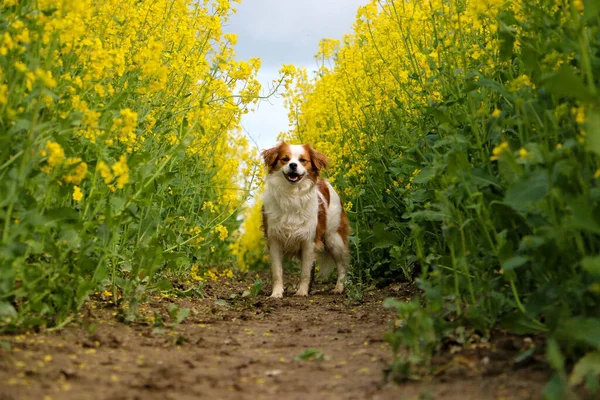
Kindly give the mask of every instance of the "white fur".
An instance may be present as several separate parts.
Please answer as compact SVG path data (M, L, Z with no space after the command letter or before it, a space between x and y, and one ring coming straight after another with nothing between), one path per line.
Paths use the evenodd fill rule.
M267 219L267 239L272 266L273 282L273 289L271 297L281 298L284 292L282 266L284 257L301 253L301 279L296 295L304 296L308 295L311 274L315 258L315 238L318 220L319 201L326 202L313 181L307 176L307 172L299 160L304 151L303 146L291 145L292 155L289 162L279 170L269 173L266 179L266 190L263 196L264 212ZM340 294L343 290L343 283L349 263L349 252L338 232L342 209L340 198L331 185L327 182L330 195L330 202L327 211L327 224L324 239L325 247L317 253L323 269L336 264L338 271L338 280L334 291ZM292 162L298 163L297 172L304 177L296 183L290 183L283 174L289 172L288 164Z

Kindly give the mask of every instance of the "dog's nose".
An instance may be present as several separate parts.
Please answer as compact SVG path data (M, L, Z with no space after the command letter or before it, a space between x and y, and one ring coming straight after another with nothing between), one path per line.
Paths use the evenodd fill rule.
M296 170L297 168L297 163L290 163L289 166L291 170Z

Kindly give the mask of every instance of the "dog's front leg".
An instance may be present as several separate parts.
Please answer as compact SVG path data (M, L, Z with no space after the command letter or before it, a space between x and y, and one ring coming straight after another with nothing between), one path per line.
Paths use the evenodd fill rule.
M272 240L269 244L272 274L272 291L271 298L282 298L284 290L283 281L283 256L281 248L279 242L276 240Z
M297 292L294 294L297 296L308 296L311 278L312 270L315 259L315 245L313 241L308 241L304 243L302 248L301 259L301 277L299 286Z

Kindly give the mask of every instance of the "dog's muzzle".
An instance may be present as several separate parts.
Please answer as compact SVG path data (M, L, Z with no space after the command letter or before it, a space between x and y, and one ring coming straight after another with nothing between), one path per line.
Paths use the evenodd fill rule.
M305 174L298 174L298 173L294 171L291 171L286 174L284 171L284 175L285 177L291 184L295 184L297 183L303 178Z

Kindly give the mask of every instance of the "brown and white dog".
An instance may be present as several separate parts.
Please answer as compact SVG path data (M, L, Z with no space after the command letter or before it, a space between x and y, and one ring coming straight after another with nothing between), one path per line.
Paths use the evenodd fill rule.
M342 293L344 289L344 281L349 264L348 238L350 231L348 221L341 199L330 184L319 176L320 171L328 166L327 157L307 144L301 145L282 144L261 152L268 171L266 179L266 190L263 196L263 227L270 255L273 283L271 298L283 298L283 261L286 256L297 256L301 261L301 277L299 286L295 294L299 296L307 296L311 281L313 265L317 257L319 262L322 276L336 265L338 276L334 293Z

